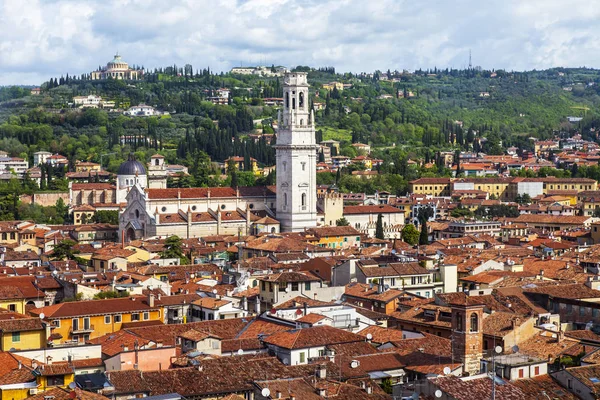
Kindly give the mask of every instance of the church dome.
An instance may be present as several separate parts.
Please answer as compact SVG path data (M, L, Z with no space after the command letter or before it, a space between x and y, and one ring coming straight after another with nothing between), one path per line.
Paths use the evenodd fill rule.
M135 159L135 156L132 154L130 154L127 161L121 164L118 170L117 175L146 175L146 170L143 164Z

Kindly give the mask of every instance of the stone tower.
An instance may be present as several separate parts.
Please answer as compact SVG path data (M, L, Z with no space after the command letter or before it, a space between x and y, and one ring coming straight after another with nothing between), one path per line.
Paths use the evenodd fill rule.
M314 114L309 105L309 95L307 79L307 74L302 72L285 73L283 88L284 103L283 108L279 113L276 152L276 163L277 195L276 214L281 226L281 231L300 231L317 225L316 204L316 172L317 150L314 121Z
M466 295L463 302L458 302L451 304L452 326L452 342L454 360L452 361L464 364L464 371L470 375L478 374L480 371L480 361L483 356L483 305L478 303Z

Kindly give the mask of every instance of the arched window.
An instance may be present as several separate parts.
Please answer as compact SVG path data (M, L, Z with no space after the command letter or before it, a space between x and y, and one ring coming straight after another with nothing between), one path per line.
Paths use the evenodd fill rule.
M304 108L304 94L305 93L301 92L299 94L299 107L300 109Z
M302 207L305 207L306 205L306 193L302 193L301 199L301 203Z
M300 119L300 126L303 126L304 124L304 123L303 119Z
M472 313L470 319L470 332L478 332L478 317L476 313Z
M284 193L284 198L283 196L284 202L284 207L286 207L288 203L287 198L287 193Z
M157 165L158 167L159 163L159 159L155 159L155 165Z
M286 92L285 97L285 108L289 108L289 92Z
M461 314L457 314L456 317L456 330L461 331L463 330L463 319Z
M295 109L296 107L296 100L293 96L292 98L292 109Z

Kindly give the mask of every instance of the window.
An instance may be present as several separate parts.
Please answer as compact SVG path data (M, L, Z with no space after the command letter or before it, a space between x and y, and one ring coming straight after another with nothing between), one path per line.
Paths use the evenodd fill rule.
M302 171L305 171L306 163L307 162L303 162L301 163Z
M72 340L75 342L79 342L79 336L77 335L72 335Z
M525 369L521 368L519 370L519 378L524 378L524 370Z
M13 343L17 343L20 342L20 332L12 332L12 341Z
M266 290L266 283L265 281L261 281L261 290L264 291Z
M64 376L62 375L58 375L60 376L48 376L47 379L47 385L50 386L64 386Z
M291 286L291 290L294 291L298 291L299 287L299 286L298 282L292 282Z
M472 313L470 319L470 332L478 332L478 317L476 313Z
M539 375L540 373L540 368L539 366L535 366L534 368L534 372L535 376Z
M300 352L299 356L300 356L299 362L301 363L305 363L306 362L305 358L305 354L304 352Z
M16 305L14 304L10 304L9 306L9 310L13 312L16 312Z
M570 379L567 380L567 385L568 389L573 389L572 380Z
M579 306L579 314L580 316L584 316L585 314L585 307L581 306Z
M396 285L396 281L395 283L396 279L395 278L391 278L390 281L390 286L392 286L392 287Z
M53 320L52 322L52 326L58 328L60 328L61 325L60 320Z
M461 331L462 331L463 327L463 319L461 314L457 314L456 317L456 330Z
M573 308L571 304L567 304L566 307L566 311L568 314L572 313L572 308Z
M306 193L302 193L301 198L301 204L303 208L306 207Z
M143 315L143 319L145 320L149 320L150 318L149 312L144 312Z
M287 287L287 283L285 282L283 282L279 284L279 292L283 292L285 291Z
M114 315L113 318L113 322L116 323L121 323L122 319L122 316L120 315Z
M140 314L138 313L132 313L131 316L131 321L140 321Z
M73 331L77 331L79 328L79 320L77 318L73 318L72 321L72 329Z
M301 92L299 94L299 108L303 108L304 106L304 94L305 93Z
M305 290L310 291L311 289L311 282L305 282Z
M287 207L288 204L287 193L284 193L284 198L283 196L284 201L283 202L284 208Z

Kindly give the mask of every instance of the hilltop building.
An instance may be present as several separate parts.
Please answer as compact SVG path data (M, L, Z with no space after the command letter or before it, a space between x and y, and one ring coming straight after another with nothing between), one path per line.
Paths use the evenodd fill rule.
M91 72L91 79L94 80L114 79L125 80L137 80L143 78L143 70L134 69L129 67L128 63L122 60L120 55L117 53L112 61L108 62L106 66L99 69L99 70Z

